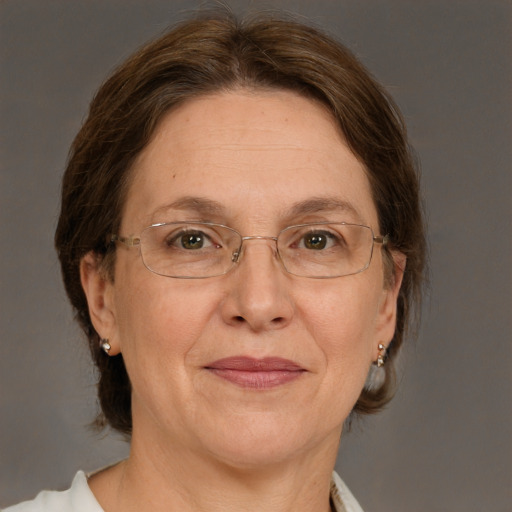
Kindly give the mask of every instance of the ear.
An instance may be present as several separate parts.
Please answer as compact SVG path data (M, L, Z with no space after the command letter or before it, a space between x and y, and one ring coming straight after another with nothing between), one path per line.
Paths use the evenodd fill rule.
M82 286L87 299L90 318L93 325L100 338L108 339L111 349L108 355L116 355L120 353L120 347L117 335L117 327L115 310L114 305L114 285L101 267L101 262L98 256L91 251L82 258L80 264L80 274Z
M392 251L392 275L386 277L379 305L378 318L376 325L376 342L374 350L374 360L376 360L378 355L378 344L381 343L387 347L391 341L394 335L396 326L397 306L397 301L404 274L406 263L406 256L402 253L398 251Z

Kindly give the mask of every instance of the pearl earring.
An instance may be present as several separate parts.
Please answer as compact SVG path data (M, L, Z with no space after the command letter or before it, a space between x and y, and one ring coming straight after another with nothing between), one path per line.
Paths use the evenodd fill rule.
M378 347L379 353L378 355L376 364L379 368L383 366L385 362L384 360L386 355L386 347L381 343L379 343Z
M100 346L103 351L108 355L110 355L111 346L108 340L109 339L103 339L103 337L100 341Z

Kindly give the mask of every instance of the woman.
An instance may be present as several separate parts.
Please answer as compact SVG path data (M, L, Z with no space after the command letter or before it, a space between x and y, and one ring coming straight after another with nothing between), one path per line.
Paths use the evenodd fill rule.
M120 67L95 95L87 120L73 143L63 185L62 209L55 238L66 288L99 370L100 426L109 425L131 439L130 458L89 476L79 471L69 492L43 494L8 511L59 510L88 511L165 510L359 511L359 504L333 470L343 425L351 415L377 412L392 398L393 362L420 294L424 257L424 238L416 175L401 118L391 99L347 50L323 34L295 22L264 17L240 23L224 13L188 21L139 51Z

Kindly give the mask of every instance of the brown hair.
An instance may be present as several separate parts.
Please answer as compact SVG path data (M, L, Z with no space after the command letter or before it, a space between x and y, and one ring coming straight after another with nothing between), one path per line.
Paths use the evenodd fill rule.
M132 162L149 141L158 123L169 109L190 99L208 93L242 87L288 89L317 100L328 108L339 125L351 149L365 163L378 214L381 233L390 235L391 245L407 256L407 267L398 299L398 315L395 335L389 347L383 382L378 387L364 388L353 410L359 413L376 412L391 399L394 387L393 361L411 321L411 311L419 304L424 270L425 244L417 175L402 119L392 99L347 49L318 30L294 21L267 15L238 22L230 13L209 13L181 23L162 37L148 44L123 63L101 87L92 101L87 119L73 142L63 182L61 211L55 238L66 290L79 322L88 338L93 358L99 370L98 394L102 411L98 424L107 424L125 434L131 433L131 387L122 356L108 357L99 348L99 337L92 325L79 274L80 260L92 250L106 268L114 264L114 249L106 243L106 235L118 232Z

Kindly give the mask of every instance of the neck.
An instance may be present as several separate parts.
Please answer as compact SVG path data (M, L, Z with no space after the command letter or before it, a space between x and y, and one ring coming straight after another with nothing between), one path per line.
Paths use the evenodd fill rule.
M134 434L130 456L127 460L91 479L90 486L106 512L129 511L174 512L219 512L264 510L268 512L287 512L303 510L325 512L330 510L329 492L331 473L334 466L338 440L327 449L321 446L312 453L306 453L288 460L274 461L265 465L235 465L201 453L195 453L174 444L171 449L154 442L150 443L140 442Z

